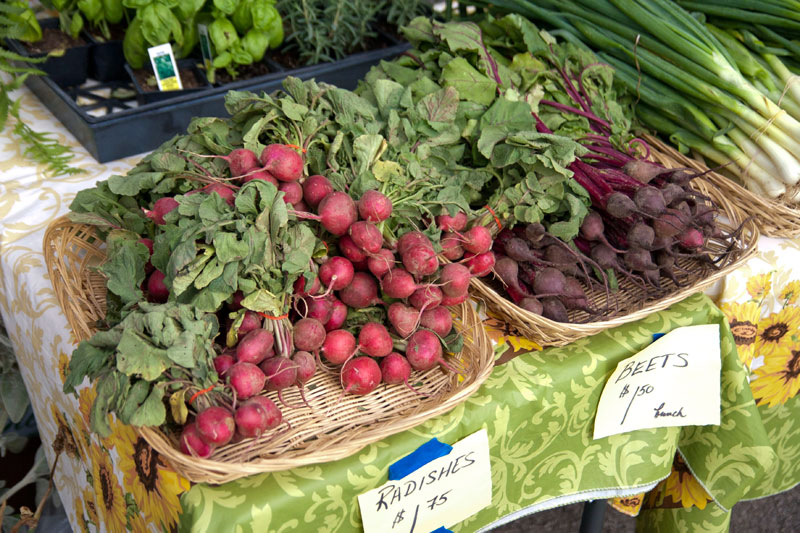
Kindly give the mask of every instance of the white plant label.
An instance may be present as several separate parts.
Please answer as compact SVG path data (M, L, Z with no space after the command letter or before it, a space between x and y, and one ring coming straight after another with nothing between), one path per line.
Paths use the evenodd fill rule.
M148 52L155 77L160 91L180 90L183 89L179 72L170 43L167 43L148 48Z

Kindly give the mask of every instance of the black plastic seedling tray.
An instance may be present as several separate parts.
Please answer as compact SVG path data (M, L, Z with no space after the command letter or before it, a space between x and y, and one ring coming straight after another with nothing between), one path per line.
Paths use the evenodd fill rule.
M373 65L396 56L409 48L408 43L399 43L382 49L355 54L338 61L290 70L275 71L263 76L239 81L146 105L138 105L130 81L89 82L79 87L61 87L48 77L30 76L25 83L92 155L100 163L152 150L175 135L184 132L193 117L210 116L228 117L224 104L225 95L229 90L270 91L280 89L283 79L289 75L304 79L314 79L352 90Z

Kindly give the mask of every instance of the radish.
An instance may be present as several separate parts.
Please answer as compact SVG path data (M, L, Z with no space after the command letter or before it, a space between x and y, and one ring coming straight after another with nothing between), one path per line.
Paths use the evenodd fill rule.
M397 251L402 257L412 246L423 245L433 250L433 245L426 235L418 231L414 231L403 234L398 240L396 244Z
M380 250L383 243L383 238L381 232L373 223L366 221L356 221L348 229L348 233L355 244L362 250L368 254L375 254Z
M365 191L358 203L358 210L361 218L369 222L377 223L387 219L391 216L392 210L392 203L390 199L378 191L374 190Z
M440 306L435 308L426 310L421 313L420 321L420 325L431 330L441 337L447 337L452 329L452 316L449 310L445 307Z
M270 423L268 411L264 407L261 402L254 401L255 397L246 401L239 405L234 414L234 418L237 434L245 438L252 438L261 436L267 430ZM261 397L268 401L272 403L268 398ZM276 405L273 410L278 410Z
M246 399L257 394L263 389L266 377L259 367L251 363L243 362L238 362L228 369L228 377L230 385L239 399Z
M465 253L464 257L467 259L466 264L473 276L482 277L491 272L495 264L495 254L490 251L476 255Z
M357 219L357 212L355 204L350 196L343 192L335 191L325 197L318 206L318 213L322 224L325 229L334 235L341 236L345 234L349 228Z
M395 257L392 251L384 248L379 250L376 254L370 256L367 261L367 265L370 272L378 279L382 278L388 271L392 269L395 264Z
M280 181L288 182L297 180L301 177L303 169L303 163L302 158L297 151L284 144L270 144L264 148L259 159L266 170Z
M417 289L414 279L407 271L401 268L394 268L387 273L381 280L381 289L384 296L391 298L395 298L402 299L407 298L413 294Z
M325 358L330 362L334 364L341 364L348 360L356 351L356 338L348 330L339 329L328 333L320 351Z
M305 203L312 208L316 208L319 204L326 196L334 191L333 185L331 183L327 178L321 175L312 175L306 179L302 185L303 191L303 199Z
M344 364L341 373L341 380L345 393L349 393L357 395L365 395L371 392L377 387L381 380L381 373L380 368L374 360L368 357L357 357Z
M278 190L284 193L283 199L286 204L293 204L297 209L297 204L303 199L303 190L301 185L295 181L291 182L281 182L278 187Z
M148 238L140 238L137 242L142 244L146 246L148 250L150 258L153 254L154 241ZM145 270L148 274L152 272L154 267L153 266L149 258L145 266Z
M333 302L329 299L330 297L311 297L303 299L306 306L306 312L304 318L310 318L318 320L320 323L324 324L331 318L333 311Z
M491 249L492 241L491 233L485 226L474 226L465 233L464 237L465 241L462 246L463 246L464 250L477 255L487 252Z
M261 406L261 407L266 413L264 430L270 430L279 426L282 420L282 413L274 403L269 398L259 395L248 400L244 403L255 403Z
M369 322L364 324L359 332L358 339L359 349L364 353L372 357L384 357L392 352L393 346L391 336L384 325L374 322Z
M234 364L235 360L233 356L229 353L224 353L217 356L213 359L213 362L215 370L220 377L224 376L230 367Z
M272 333L262 328L258 328L251 331L240 340L236 349L236 354L237 362L242 362L256 365L265 359L272 348L274 343L274 337Z
M294 208L294 211L308 214L310 212L310 208L309 207L303 200L299 200L299 201L293 204Z
M326 334L325 328L321 322L312 318L305 318L300 320L293 325L293 338L295 346L300 350L309 351L313 351L319 349L323 344L325 340Z
M305 276L301 276L295 281L293 286L294 294L301 296L314 295L320 292L321 286L318 274L311 283L310 287L307 292L305 288L306 284L306 280Z
M383 303L377 296L377 283L374 277L369 274L362 272L356 272L351 283L339 292L339 297L342 302L348 306L354 308L359 309L371 306L376 304Z
M231 301L228 305L229 310L236 311L242 308L241 302L244 298L244 293L240 290L235 291L231 297Z
M263 362L260 367L262 371L267 377L265 389L269 391L278 391L281 402L284 403L281 394L283 389L287 388L295 384L297 377L297 365L289 359L284 357L274 357Z
M456 232L461 231L466 227L467 221L467 215L463 212L459 211L455 216L451 216L448 214L438 215L435 219L437 226L444 232Z
M389 321L400 337L405 338L411 335L417 328L420 322L420 311L412 307L407 306L399 302L395 302L389 306L387 313Z
M251 311L247 310L249 311L245 311L244 317L238 331L238 336L240 339L252 331L256 329L261 328L263 320L256 312Z
M147 212L147 217L152 219L156 225L164 225L165 223L164 216L179 206L178 202L173 197L163 197L155 201L152 211Z
M310 353L306 351L296 351L291 358L296 367L296 384L301 386L310 380L316 372L316 362L314 356Z
M419 310L435 308L442 303L443 293L441 289L433 285L426 285L416 289L414 293L409 297L409 301L413 307Z
M163 303L167 301L169 297L169 289L164 285L165 274L155 268L148 278L147 283L147 301L158 303Z
M440 243L442 247L442 254L448 259L452 261L456 261L462 258L464 254L464 250L461 244L461 240L455 233L448 232L442 236Z
M411 367L406 358L397 352L393 352L381 360L380 368L383 381L388 384L408 384L411 372Z
M207 458L212 454L216 446L208 443L203 439L198 431L194 422L184 426L181 433L180 440L180 449L182 453L200 458Z
M367 256L353 241L349 235L344 235L339 238L338 247L341 253L348 259L354 263L367 260Z
M442 358L442 346L437 336L429 330L417 330L408 340L406 351L406 357L412 368L419 371L424 371L429 370L439 364L446 366Z
M332 256L320 266L319 273L319 277L323 284L333 290L340 290L346 287L352 282L354 274L354 268L352 264L348 259L338 256Z
M453 297L447 296L443 296L440 306L448 307L453 306L459 305L465 302L468 298L468 293L463 293L465 294L459 296Z
M232 413L223 407L213 406L207 408L199 413L196 418L195 423L199 436L208 443L217 446L221 446L227 444L232 439L235 427L234 419Z
M213 183L208 185L201 190L209 194L215 193L219 195L229 206L233 206L235 199L235 193L234 189L229 186L219 183Z
M258 170L256 171L250 171L247 175L242 177L242 183L247 183L254 180L259 180L266 181L272 184L276 187L278 187L279 183L275 177L265 170Z
M451 297L456 297L466 293L469 287L471 276L469 269L465 266L457 263L451 263L445 265L442 269L440 275L441 289L444 294Z
M348 312L347 306L338 299L335 298L331 300L332 310L329 320L324 323L326 332L328 332L341 328L344 324L346 320Z
M408 272L418 278L434 274L438 269L439 263L434 250L424 245L416 245L407 249L406 252L401 254L403 264Z

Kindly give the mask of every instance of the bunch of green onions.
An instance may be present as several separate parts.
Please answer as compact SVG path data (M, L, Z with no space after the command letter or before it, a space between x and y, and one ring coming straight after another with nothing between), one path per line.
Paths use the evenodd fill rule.
M616 68L618 77L638 94L637 115L644 124L667 136L682 149L692 149L718 165L723 165L753 192L772 198L781 198L788 202L800 202L800 76L800 44L788 37L800 29L800 2L792 0L718 0L706 2L655 0L480 0L470 3L500 12L515 12L557 28L553 33L599 51L598 57ZM703 13L711 17L717 24L705 23ZM679 3L693 11L701 11L700 15L685 10Z

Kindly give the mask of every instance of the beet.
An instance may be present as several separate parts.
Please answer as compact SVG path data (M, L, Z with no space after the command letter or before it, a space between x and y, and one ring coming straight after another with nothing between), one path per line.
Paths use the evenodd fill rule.
M629 217L638 211L637 205L631 198L620 192L609 194L605 201L605 209L612 217L620 219Z
M534 280L533 288L534 294L558 295L562 294L564 291L566 280L562 272L554 268L549 267L538 272Z
M517 305L525 310L538 315L541 315L543 311L543 305L539 300L534 297L526 297L521 300Z
M546 233L546 229L542 224L538 223L530 223L525 227L524 232L525 237L530 244L534 245L539 242L543 239Z
M517 237L512 237L505 242L504 245L505 251L507 256L517 262L536 262L539 258L534 254L525 240Z
M590 255L592 260L598 264L603 269L615 269L619 266L617 253L610 247L604 244L597 244L592 247Z
M690 228L680 235L679 240L680 245L688 249L693 250L703 247L705 241L702 233L694 228Z
M638 189L634 194L633 200L640 211L655 218L665 212L666 206L664 199L660 191L654 187L646 186Z
M573 277L566 277L565 289L561 300L567 309L577 309L587 311L589 311L589 306L585 291L579 281Z
M548 297L541 300L542 307L542 311L541 313L544 317L557 322L569 322L568 314L565 306L558 298L552 297Z
M518 274L519 270L519 265L515 260L509 257L503 257L497 261L494 270L497 275L500 279L507 287L511 287L521 293L522 291L519 286Z
M643 160L634 159L629 161L622 167L622 171L629 176L644 184L648 183L660 175L666 173L671 172L671 170L667 169L660 165Z
M631 248L625 252L623 257L625 265L631 270L641 272L653 269L658 267L652 262L651 253L647 250L640 248Z
M631 226L626 236L629 246L645 249L651 249L655 236L653 228L642 222L638 222Z
M653 224L654 234L658 237L662 237L671 239L683 232L686 227L684 214L677 210L670 209L665 213L653 220Z

